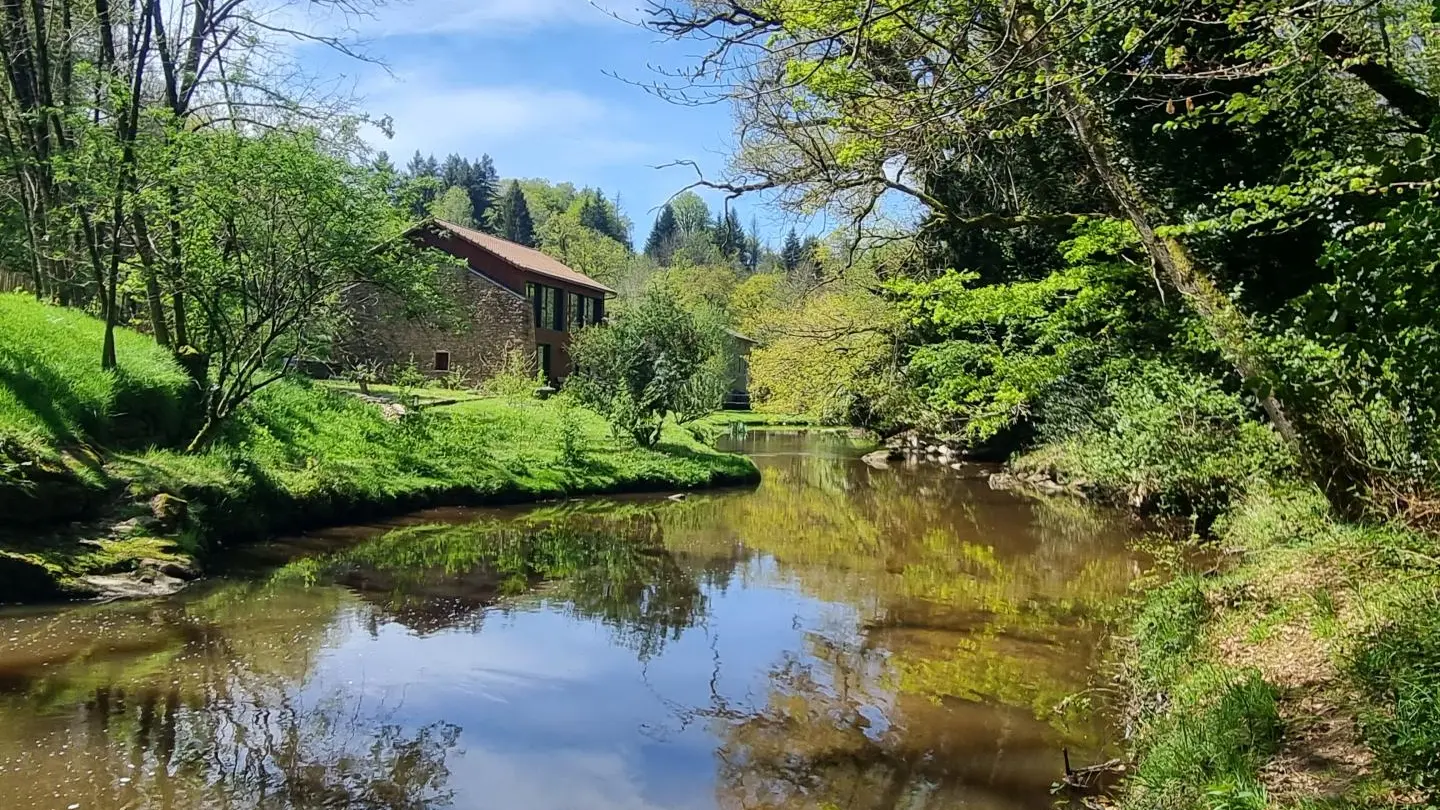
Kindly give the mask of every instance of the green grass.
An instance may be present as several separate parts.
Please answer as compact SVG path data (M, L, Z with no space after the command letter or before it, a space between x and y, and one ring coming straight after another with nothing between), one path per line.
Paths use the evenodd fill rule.
M195 548L208 539L250 535L341 520L350 515L445 502L489 502L531 500L631 490L676 490L750 481L758 474L749 459L718 452L698 442L685 430L669 427L660 445L650 450L613 437L607 423L594 413L558 401L478 399L442 408L425 409L391 422L378 407L324 387L296 381L278 384L262 392L211 451L196 456L161 450L119 458L115 464L140 499L165 491L191 502L206 530L188 541Z
M1433 590L1400 602L1394 616L1370 631L1355 648L1348 662L1350 671L1368 700L1361 717L1365 737L1384 767L1394 777L1421 789L1432 803L1440 803L1440 599Z
M98 320L77 311L41 303L26 294L0 294L0 435L32 447L70 443L138 444L179 440L184 430L185 405L191 382L169 353L146 336L124 329L116 331L118 370L105 373L99 369L104 324Z
M106 374L99 370L103 325L83 313L38 303L28 296L0 296L0 505L11 529L30 518L23 532L0 533L0 599L17 592L19 577L68 579L121 568L141 557L160 558L173 551L201 555L217 541L245 541L278 532L444 503L510 502L637 490L678 490L753 481L759 473L748 459L715 451L680 427L669 426L655 448L641 448L613 436L602 417L562 400L485 398L469 391L423 390L422 408L393 421L377 405L358 399L346 386L287 379L258 393L205 453L179 452L193 424L187 418L192 383L173 358L144 335L123 330L117 334L120 369ZM145 502L159 493L177 496L189 506L178 537L149 537L146 529L94 546L80 546L70 521L105 516L112 521L147 515ZM25 592L46 590L32 580Z
M1194 671L1176 686L1172 710L1143 732L1144 755L1133 777L1129 807L1265 808L1269 800L1259 778L1260 767L1278 749L1282 730L1278 707L1278 691L1253 671L1233 672L1219 667Z
M1296 484L1254 485L1215 525L1222 560L1208 575L1184 575L1142 593L1125 654L1132 711L1137 720L1136 772L1121 805L1128 808L1347 808L1393 806L1418 793L1440 802L1440 605L1440 562L1433 553L1433 539L1398 526L1347 523L1334 518L1318 490ZM1290 757L1278 772L1297 767L1315 769L1288 784L1319 784L1321 796L1267 790L1276 768L1266 770L1282 727L1278 717L1296 718L1300 727L1283 729L1300 757ZM1347 767L1307 765L1303 753L1315 744L1373 755L1377 768L1359 771ZM1317 705L1328 706L1328 726L1360 731L1312 741L1308 726Z

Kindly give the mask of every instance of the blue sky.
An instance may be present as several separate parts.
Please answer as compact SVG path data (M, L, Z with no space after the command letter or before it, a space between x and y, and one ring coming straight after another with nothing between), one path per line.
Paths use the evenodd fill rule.
M651 32L615 19L605 10L630 20L640 19L639 0L531 0L415 0L382 8L374 17L352 23L366 53L385 61L388 71L312 46L301 51L306 67L320 75L341 77L353 84L370 114L394 118L393 140L372 130L370 140L402 166L416 150L442 157L452 151L474 159L488 152L503 177L538 177L603 188L612 197L618 190L627 213L636 224L635 240L644 241L659 205L694 179L694 171L683 167L658 170L653 167L679 160L694 160L710 174L721 172L733 142L733 127L728 106L679 107L607 74L643 82L658 78L651 66L682 67L699 44L664 42ZM766 238L777 244L788 227L810 228L754 199L735 204L747 226L754 213ZM724 198L718 193L705 193L715 210Z

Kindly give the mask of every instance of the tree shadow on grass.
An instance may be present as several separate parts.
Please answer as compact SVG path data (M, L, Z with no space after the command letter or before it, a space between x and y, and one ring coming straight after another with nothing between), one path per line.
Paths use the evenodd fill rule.
M0 346L0 386L10 390L23 408L52 435L61 439L77 439L77 428L97 432L99 418L85 420L83 410L80 414L63 406L77 401L68 381L49 368L34 352L22 350L12 346Z

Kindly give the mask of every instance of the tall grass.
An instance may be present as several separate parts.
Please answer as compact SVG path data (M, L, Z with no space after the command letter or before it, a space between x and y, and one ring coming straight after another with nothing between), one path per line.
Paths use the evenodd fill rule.
M149 337L124 329L116 330L118 370L100 371L103 323L83 313L39 302L29 295L0 294L0 435L31 446L94 442L139 445L180 441L185 430L186 404L192 383L172 357Z
M1361 716L1362 732L1383 767L1393 776L1423 789L1433 805L1440 804L1440 596L1432 592L1408 598L1396 606L1395 618L1370 632L1356 647L1349 661L1350 672L1367 697L1367 705Z

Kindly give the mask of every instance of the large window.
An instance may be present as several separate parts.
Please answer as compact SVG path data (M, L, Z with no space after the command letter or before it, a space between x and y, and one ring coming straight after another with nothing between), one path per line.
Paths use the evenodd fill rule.
M587 299L576 293L569 293L567 303L568 326L571 331L575 331L587 325Z
M552 367L553 360L552 355L552 348L550 344L539 343L537 346L537 358L542 374L547 381L553 378Z
M542 329L552 329L556 331L574 331L585 326L598 324L603 318L603 299L568 293L558 288L536 283L526 283L526 295L531 304L536 327Z

